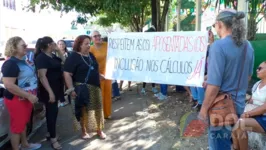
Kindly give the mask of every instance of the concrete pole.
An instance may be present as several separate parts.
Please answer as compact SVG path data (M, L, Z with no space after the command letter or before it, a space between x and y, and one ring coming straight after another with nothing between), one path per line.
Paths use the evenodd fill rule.
M248 8L249 0L238 0L238 8L237 6L238 10L239 11L243 11L245 13L246 17L244 19L246 27L248 27Z
M196 0L196 26L195 30L197 31L201 31L201 19L202 9L201 11L202 7L201 2L203 1L199 0Z
M176 11L177 15L176 13L177 17L177 21L176 19L177 24L176 27L176 31L180 31L180 25L181 21L180 18L181 4L181 0L177 0L177 4Z

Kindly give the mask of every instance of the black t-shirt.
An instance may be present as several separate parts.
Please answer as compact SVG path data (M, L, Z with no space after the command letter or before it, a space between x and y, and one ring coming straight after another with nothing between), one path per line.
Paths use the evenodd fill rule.
M93 68L90 72L90 74L87 83L88 84L94 85L100 87L100 82L99 75L98 64L94 55L90 53L90 57L81 56L81 55L75 52L72 52L68 57L64 65L64 71L67 72L71 73L73 74L72 78L74 83L75 82L84 83L88 72L89 66L93 66ZM85 60L87 63L87 64L83 61Z
M55 95L57 101L64 93L63 88L64 87L63 76L61 61L62 61L61 59L54 55L51 56L53 57L50 57L43 53L40 53L37 57L35 61L35 63L37 70L42 69L47 69L46 77L47 77L49 84ZM40 99L45 101L49 100L49 94L40 82L39 83L39 97Z
M21 60L15 57L12 57L3 63L2 69L3 77L7 77L16 78L16 80L15 84L20 88L23 90L32 94L36 94L37 86L37 78L35 72L34 65L32 65L28 64L25 60ZM14 95L11 93L6 89L4 92L4 97L11 100L12 99ZM20 97L21 101L25 99Z
M18 66L17 66L16 62L11 60L6 60L8 61L5 61L3 65L1 70L3 75L3 77L7 77L16 78L18 77L20 71ZM5 97L8 99L11 99L9 100L13 99L13 96L15 96L11 93L6 89L5 88L3 95ZM17 86L18 82L16 79L16 84Z

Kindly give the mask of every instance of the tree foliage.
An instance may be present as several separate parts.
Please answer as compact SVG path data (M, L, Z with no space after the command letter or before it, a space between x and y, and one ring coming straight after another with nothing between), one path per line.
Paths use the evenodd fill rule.
M248 33L247 37L249 40L253 40L255 37L256 33L258 29L257 26L260 21L264 18L266 18L266 0L249 0L248 13ZM229 7L233 8L237 10L237 0L223 0L224 2L224 6L225 8ZM221 5L220 4L222 0L216 0L216 8L219 9L220 9Z
M141 31L145 23L147 18L150 14L150 7L149 0L31 0L31 4L28 7L29 10L36 11L37 9L41 9L52 8L59 11L66 12L73 10L83 14L89 14L92 16L100 16L98 22L100 24L105 26L109 26L113 23L120 23L125 26L130 26L133 31Z

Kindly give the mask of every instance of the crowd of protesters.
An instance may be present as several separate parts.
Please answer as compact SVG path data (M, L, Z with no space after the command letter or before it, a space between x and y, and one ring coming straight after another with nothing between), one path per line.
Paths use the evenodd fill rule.
M107 135L103 132L104 124L104 119L111 119L112 111L112 100L121 100L120 93L122 89L123 81L118 85L117 81L112 81L105 78L107 50L107 42L102 40L101 35L98 31L93 31L91 36L83 35L77 37L74 42L73 48L73 52L69 53L66 48L66 43L62 40L55 43L53 39L47 36L38 39L34 55L34 63L30 63L27 59L27 46L22 38L18 37L13 37L8 40L6 44L5 54L8 58L2 66L3 82L6 88L4 95L4 100L10 115L11 121L10 125L11 135L11 143L14 150L25 149L30 150L39 149L42 144L32 144L27 141L26 132L26 125L30 118L32 110L33 104L39 101L43 103L46 110L47 132L46 137L51 143L52 148L58 150L63 148L59 142L60 138L56 133L56 123L58 112L58 106L64 106L70 103L73 111L73 122L77 130L81 129L81 139L89 139L92 137L91 133L96 132L100 139L105 139ZM266 129L266 118L264 115L266 112L266 62L261 63L257 70L257 75L261 80L254 85L250 102L254 108L245 111L245 98L249 80L253 72L254 58L254 51L250 43L245 40L246 29L242 20L245 16L244 12L239 12L232 10L225 10L219 13L213 26L221 39L214 41L213 33L209 30L209 43L206 60L205 79L202 87L182 87L176 86L176 90L186 91L191 97L192 107L199 111L199 119L208 122L208 112L218 93L223 92L229 93L232 97L239 119L234 126L215 127L210 125L208 129L209 150L228 150L232 149L248 150L248 136L243 137L242 135L247 135L247 131L265 133ZM156 90L156 85L152 82L152 91L158 99L162 101L167 99L167 84L160 84L160 91ZM146 94L146 83L143 83L142 94ZM155 32L156 28L152 27L146 32ZM131 81L128 84L128 90L131 91ZM237 80L240 80L239 85Z

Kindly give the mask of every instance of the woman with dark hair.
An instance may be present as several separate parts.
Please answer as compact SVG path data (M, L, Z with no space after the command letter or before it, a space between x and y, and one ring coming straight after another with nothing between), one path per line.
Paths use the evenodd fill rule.
M66 46L66 42L63 40L59 40L57 43L58 47L60 51L63 55L65 59L69 56L70 53L68 51ZM62 107L66 106L68 103L63 95L60 99L60 101L59 106ZM71 103L71 100L69 96L67 97L69 101L69 103Z
M49 135L47 135L47 137L51 142L52 148L57 149L62 149L61 145L58 143L58 139L56 137L56 123L58 112L58 100L64 95L63 88L64 87L62 67L62 62L64 62L64 58L63 54L59 50L56 44L51 37L44 37L39 39L36 45L36 48L35 61L37 72L38 70L39 82L39 91L38 96L40 100L41 101L45 104L46 112L47 128ZM54 51L58 52L60 57L60 58L53 54Z
M67 49L66 42L63 40L59 40L57 43L59 49L65 58L67 58L69 55L69 51Z
M70 94L72 98L71 104L75 115L74 122L76 129L82 129L82 139L88 139L92 137L88 132L94 132L96 131L98 135L101 139L105 139L106 135L102 131L104 124L104 117L103 112L101 91L100 84L99 68L96 59L92 53L90 53L90 48L91 38L85 35L81 35L76 38L74 42L73 51L67 59L64 65L64 75L66 84L69 89L65 92ZM88 88L88 93L85 92L83 94L77 92L79 86L85 84Z
M254 84L254 85L252 89L252 96L250 100L249 99L249 103L245 108L245 112L241 115L241 119L239 119L235 126L234 126L232 134L233 142L233 148L236 150L248 150L248 139L251 138L247 133L248 132L265 133L266 131L266 60L259 65L259 66L256 71L257 71L257 77L261 80Z

